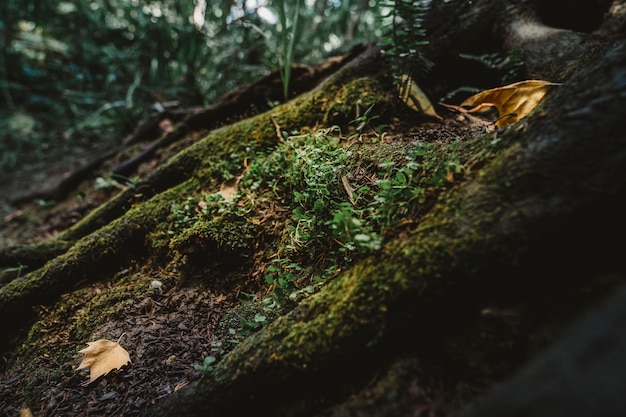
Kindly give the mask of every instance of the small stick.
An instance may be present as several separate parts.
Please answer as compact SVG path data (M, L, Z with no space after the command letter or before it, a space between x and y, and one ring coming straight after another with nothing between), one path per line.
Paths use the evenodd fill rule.
M280 126L275 119L273 115L270 115L270 118L275 128L276 134L280 142L284 142L284 137L282 136L282 132Z
M353 197L353 190L350 184L345 175L344 174L341 178L342 183L350 201L353 206L356 206L356 202Z

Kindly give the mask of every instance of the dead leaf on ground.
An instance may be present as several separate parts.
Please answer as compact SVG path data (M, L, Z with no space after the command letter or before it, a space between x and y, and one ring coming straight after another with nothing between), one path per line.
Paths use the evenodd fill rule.
M174 130L174 126L172 121L167 118L165 118L159 122L159 127L161 131L161 132L166 133L164 134L170 133Z
M223 182L220 187L219 193L225 201L232 202L239 193L238 185L240 180L243 176L239 176L232 178Z
M551 89L560 84L539 80L527 80L505 86L487 90L467 98L461 105L462 107L471 106L475 106L466 111L472 113L481 111L495 106L500 118L496 121L496 126L500 128L513 123L528 115L539 103Z
M441 121L443 118L437 114L432 104L424 92L419 87L410 76L404 74L400 76L400 82L398 85L398 91L403 102L409 106L409 107L417 112L433 117Z
M29 407L23 406L20 410L20 412L19 417L33 417L33 414Z
M78 351L85 355L77 370L89 367L90 373L90 382L97 380L100 376L108 374L112 370L121 368L130 362L130 358L128 352L116 342L105 339L101 339L96 341L87 343L88 347Z

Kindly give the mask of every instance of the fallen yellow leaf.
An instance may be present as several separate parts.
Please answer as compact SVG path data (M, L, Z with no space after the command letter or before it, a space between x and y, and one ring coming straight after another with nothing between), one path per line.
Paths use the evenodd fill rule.
M22 407L20 410L20 412L19 417L33 417L33 414L31 410L27 407Z
M119 369L130 362L130 358L128 352L117 343L106 339L101 339L96 341L87 343L88 347L78 351L85 355L77 370L89 367L90 371L90 382L97 380L100 376L108 374L112 369Z
M233 178L232 178L223 182L220 187L219 193L222 197L222 198L228 202L232 202L239 193L238 185L240 180L243 176L238 176Z
M487 90L467 98L461 105L462 107L469 106L475 106L467 111L471 113L481 111L491 107L495 107L499 114L499 118L496 122L496 126L500 128L515 122L528 115L539 103L551 89L560 84L539 80L527 80L505 86Z
M404 103L417 112L433 117L439 120L443 118L437 114L432 104L426 95L418 86L410 76L404 74L400 76L400 82L397 87L400 97Z

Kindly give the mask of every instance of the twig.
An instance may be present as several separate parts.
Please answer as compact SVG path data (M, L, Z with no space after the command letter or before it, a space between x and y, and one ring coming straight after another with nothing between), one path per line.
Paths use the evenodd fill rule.
M350 184L345 175L344 174L341 178L342 183L350 201L353 206L356 206L356 203L353 197L353 190Z
M273 115L270 115L270 118L275 128L276 134L280 142L284 142L284 138L282 134L282 131L280 126L275 119Z

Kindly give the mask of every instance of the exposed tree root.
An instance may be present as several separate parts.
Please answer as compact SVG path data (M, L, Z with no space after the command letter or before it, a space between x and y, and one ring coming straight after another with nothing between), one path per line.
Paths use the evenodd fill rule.
M312 405L306 398L330 377L349 381L351 372L376 359L387 340L398 330L418 333L445 308L454 309L457 321L464 310L480 299L477 289L519 289L527 286L545 289L584 282L602 259L604 269L625 271L613 257L618 255L606 228L625 231L626 222L615 208L626 192L626 154L621 135L626 122L614 112L604 112L596 105L621 107L625 102L626 46L622 45L592 70L583 72L562 87L543 109L551 117L531 116L524 130L509 131L500 138L508 148L482 170L481 175L447 196L447 202L421 220L420 225L405 238L388 244L380 256L363 261L330 283L316 296L304 301L291 313L279 319L241 344L205 379L173 396L148 414L161 417L178 411L186 415L242 415L248 411L292 413L296 415ZM593 105L590 86L602 88L607 93ZM275 402L273 392L280 392L291 401ZM450 207L459 207L460 216L450 211ZM445 291L447 300L440 300L437 294ZM432 311L422 309L420 305L432 306ZM461 301L462 294L472 300Z
M335 106L358 101L356 96L365 92L356 88L336 96L337 89L358 77L368 63L380 59L376 48L372 48L357 60L359 65L348 65L312 93L272 110L215 131L199 142L189 147L138 183L135 188L124 190L107 203L91 212L87 217L50 241L2 250L0 261L10 265L40 266L50 259L50 262L38 269L17 278L0 288L0 315L13 315L27 320L31 306L52 301L68 289L86 279L101 277L107 270L106 265L119 267L130 259L135 259L146 250L146 235L160 223L164 223L170 213L171 205L199 189L218 186L212 166L234 153L243 154L265 149L278 141L270 115L288 130L306 126L333 123L332 116L327 115ZM19 325L19 321L2 322L1 330L9 333ZM374 90L367 92L373 101L380 93ZM202 183L204 177L209 179L207 183Z

